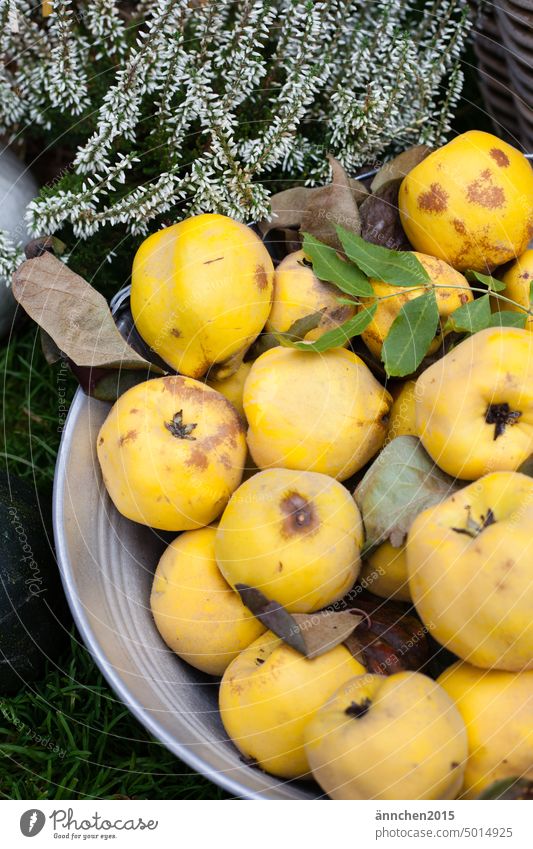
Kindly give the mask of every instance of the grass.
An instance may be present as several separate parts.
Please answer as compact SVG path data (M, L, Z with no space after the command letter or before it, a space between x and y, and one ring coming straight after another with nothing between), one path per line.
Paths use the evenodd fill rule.
M0 798L31 799L112 798L204 799L224 798L225 794L205 779L191 771L148 735L107 686L77 634L73 630L69 649L48 670L42 681L24 688L13 696L0 697ZM0 377L2 381L3 427L0 440L1 463L11 474L30 480L43 500L51 498L55 459L60 437L58 430L60 399L57 388L65 389L67 406L75 390L75 380L58 366L48 366L41 351L39 336L34 326L26 322L0 351Z
M205 779L191 771L148 735L108 688L95 666L88 652L73 632L69 651L57 662L57 668L50 666L43 681L10 697L0 697L0 798L29 799L138 798L175 799L224 799L225 794Z

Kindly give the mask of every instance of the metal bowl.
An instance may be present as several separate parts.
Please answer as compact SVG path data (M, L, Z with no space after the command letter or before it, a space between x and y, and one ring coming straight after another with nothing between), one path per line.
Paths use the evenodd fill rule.
M236 796L253 799L309 799L320 795L319 788L312 782L279 780L245 764L223 729L217 705L218 681L193 669L167 648L156 630L149 605L152 576L160 556L174 535L159 533L130 521L119 514L106 493L96 455L97 433L111 405L89 398L78 389L65 422L56 468L53 500L55 545L63 584L74 619L84 641L106 679L117 695L149 732L185 763ZM129 309L130 286L126 286L118 292L111 304L117 325L130 344L146 356L142 340L135 333ZM375 170L358 177L364 179L374 176Z
M284 782L244 764L223 730L217 707L218 681L197 671L182 661L165 646L156 629L150 612L149 597L153 572L162 552L172 535L160 534L126 519L115 509L104 488L96 455L96 436L110 405L89 398L78 389L65 424L56 469L53 501L56 550L64 587L75 621L84 641L111 687L146 729L189 766L236 796L254 799L302 799L315 797L319 789L310 782Z

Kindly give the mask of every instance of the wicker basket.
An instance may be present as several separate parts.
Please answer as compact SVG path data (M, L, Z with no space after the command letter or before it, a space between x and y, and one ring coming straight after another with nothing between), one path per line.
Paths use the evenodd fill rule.
M533 0L499 0L499 5L484 3L482 9L475 3L477 14L474 45L479 67L480 85L486 108L496 126L499 135L505 135L510 142L527 150L533 150Z

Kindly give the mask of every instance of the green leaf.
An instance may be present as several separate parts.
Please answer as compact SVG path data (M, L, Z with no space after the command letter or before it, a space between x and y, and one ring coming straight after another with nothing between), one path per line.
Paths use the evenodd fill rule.
M533 454L531 454L519 467L517 471L530 477L533 477Z
M481 792L477 798L481 800L533 800L533 780L518 776L495 781Z
M392 285L403 286L425 285L431 282L428 273L414 254L408 251L397 251L369 243L356 234L348 231L341 227L336 228L347 256L368 276Z
M366 276L356 266L340 258L335 249L326 245L308 233L303 233L303 251L312 263L314 272L318 278L332 283L343 292L352 296L373 297L373 289Z
M265 352L282 344L289 346L291 342L295 342L304 339L308 332L318 327L326 308L303 317L294 321L287 331L281 332L266 332L261 334L255 341L252 347L253 359L255 359ZM354 303L352 299L349 303L352 307Z
M440 502L456 491L458 487L454 480L442 471L425 451L419 439L413 436L399 436L386 445L367 471L355 491L354 498L361 512L365 528L365 553L387 540L395 547L402 545L413 521L424 510Z
M509 310L503 310L498 312L492 313L489 326L494 327L500 326L507 327L515 327L523 329L526 327L527 315L525 312L521 312Z
M465 304L455 310L448 319L446 326L447 329L460 332L474 333L484 329L490 326L491 320L490 296L488 294Z
M338 327L326 332L318 339L314 341L293 341L288 339L286 335L277 334L277 338L280 345L295 348L302 351L310 351L322 353L333 348L341 347L351 338L361 334L371 322L377 308L377 304L374 304L364 309Z
M532 306L533 308L533 279L530 283L529 296L529 300L530 306Z
M487 286L490 291L498 292L503 290L506 288L506 284L490 275L486 275L471 269L470 269L465 272L465 276L470 280L475 280Z
M382 352L382 357L388 376L400 376L410 375L418 368L435 337L439 321L439 314L434 290L431 290L405 303L392 325L383 345Z
M294 321L287 331L283 335L295 340L303 340L308 333L318 327L325 311L325 307L323 309L303 317Z

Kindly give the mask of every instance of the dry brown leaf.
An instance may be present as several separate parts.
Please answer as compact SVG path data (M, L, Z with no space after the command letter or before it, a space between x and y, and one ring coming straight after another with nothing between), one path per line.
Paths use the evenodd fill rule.
M310 194L316 190L305 187L296 187L274 194L271 198L271 217L268 219L263 219L258 223L258 227L264 237L271 229L282 230L298 230L300 225L302 213L308 202Z
M128 369L151 369L157 372L161 371L135 352L124 340L117 329L105 298L83 279L50 253L46 252L40 256L25 261L14 274L12 288L15 299L30 316L48 335L58 349L78 366L96 367L117 367Z
M328 185L314 190L302 215L300 228L304 233L309 233L327 245L341 251L343 249L335 228L339 225L352 232L359 234L361 229L359 212L352 188L350 179L339 162L332 157L328 157L332 170L332 182Z
M321 611L311 614L291 614L280 604L269 599L259 590L244 584L237 584L236 589L239 593L243 602L260 621L290 646L308 658L314 658L328 651L346 640L363 619L356 611L345 610L341 611Z
M349 178L349 183L354 199L359 207L369 195L370 193L364 184L359 179L355 178Z
M373 193L388 182L395 179L402 178L431 153L432 148L422 144L407 149L391 160L385 163L379 170L373 179L370 188Z
M328 651L348 639L355 629L361 622L363 617L354 612L348 611L331 611L326 610L311 614L292 614L295 621L304 640L306 648L306 657L311 658L316 657Z
M394 250L411 250L411 246L403 229L400 218L398 207L398 195L401 179L392 180L381 186L363 202L359 209L361 221L361 236L365 241Z
M272 196L271 201L271 219L264 219L257 224L263 238L272 230L301 230L309 233L332 247L342 249L334 227L339 224L348 229L360 233L360 224L358 206L368 195L366 187L356 179L349 178L341 164L331 156L328 157L332 171L332 182L325 186L312 188L298 187L286 190Z
M41 328L40 333L41 348L46 361L49 365L53 365L61 359L61 351L46 331Z

